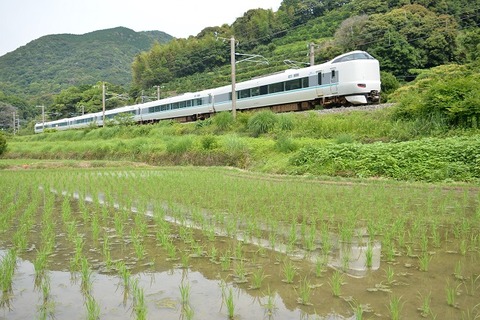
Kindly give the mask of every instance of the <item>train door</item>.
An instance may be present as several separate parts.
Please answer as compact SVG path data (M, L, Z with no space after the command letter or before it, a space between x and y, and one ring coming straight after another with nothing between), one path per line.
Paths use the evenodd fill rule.
M332 85L330 86L331 94L337 94L338 92L338 84L339 80L338 75L339 77L338 72L336 69L337 68L332 68L331 71L331 83Z

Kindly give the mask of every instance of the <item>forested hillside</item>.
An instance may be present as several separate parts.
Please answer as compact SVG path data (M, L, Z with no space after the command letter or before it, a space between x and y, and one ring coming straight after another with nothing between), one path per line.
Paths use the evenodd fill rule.
M136 54L142 51L149 50L154 42L165 43L173 38L169 35L161 31L138 32L122 27L97 31L81 35L65 34L44 36L25 45L12 52L0 57L0 89L4 94L16 96L39 102L52 102L52 95L70 87L88 84L93 84L101 80L124 86L130 85L132 79L131 72L131 64Z

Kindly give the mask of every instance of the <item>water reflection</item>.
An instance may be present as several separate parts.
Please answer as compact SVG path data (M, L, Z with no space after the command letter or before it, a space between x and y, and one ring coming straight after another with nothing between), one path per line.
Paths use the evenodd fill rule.
M259 295L253 296L247 291L223 282L217 279L207 279L201 272L182 269L172 269L165 272L148 272L132 275L133 279L143 289L147 308L147 318L164 319L181 319L185 316L182 311L182 297L179 287L180 283L188 283L190 288L188 303L194 313L194 319L228 319L227 311L223 300L221 286L232 288L236 319L354 319L354 317L346 318L336 314L328 314L324 316L308 314L297 308L291 309L286 307L281 296L276 292L265 294L255 291ZM8 319L35 319L46 313L46 318L67 319L83 319L87 318L86 302L90 294L100 307L100 319L130 319L132 315L133 298L131 294L127 295L126 303L124 303L125 292L119 277L96 273L92 273L92 291L87 294L81 287L81 282L69 272L50 270L43 281L48 284L48 298L43 290L36 288L33 284L35 280L35 272L33 264L26 260L18 259L10 308L3 308L3 318Z

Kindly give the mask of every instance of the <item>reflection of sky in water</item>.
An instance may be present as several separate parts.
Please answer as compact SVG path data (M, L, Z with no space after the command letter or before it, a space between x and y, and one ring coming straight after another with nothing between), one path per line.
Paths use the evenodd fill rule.
M190 305L194 311L194 319L227 319L227 309L222 303L221 281L206 279L200 272L192 271L188 272L179 269L168 272L133 274L131 279L138 279L139 286L143 288L147 307L147 319L181 319L181 299L179 285L184 281L190 283ZM41 290L33 288L35 275L33 264L18 258L13 287L13 297L10 303L11 311L6 308L0 311L0 319L36 319L40 317L38 311L43 298ZM50 283L50 294L54 303L53 315L55 319L85 319L87 314L86 308L84 304L85 298L81 291L81 280L79 275L76 280L72 280L70 272L49 271ZM131 295L124 306L123 301L123 288L120 284L120 278L115 276L93 273L91 278L93 282L93 296L100 307L101 312L100 319L134 319ZM263 306L267 302L268 296L252 297L247 291L233 287L236 319L269 319ZM307 315L298 309L290 310L285 306L280 296L275 293L275 312L271 319L346 319L336 315L327 315L323 317ZM0 250L0 257L4 255L5 251Z

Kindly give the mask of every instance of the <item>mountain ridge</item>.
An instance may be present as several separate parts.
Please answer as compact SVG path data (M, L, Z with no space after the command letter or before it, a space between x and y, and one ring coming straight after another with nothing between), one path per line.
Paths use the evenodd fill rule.
M136 55L143 51L149 50L155 42L166 43L174 38L163 31L142 31L138 32L125 27L116 27L82 34L56 34L43 36L28 43L0 57L0 90L7 94L12 94L20 96L43 96L46 91L50 94L57 93L66 88L73 85L90 84L100 81L105 81L124 86L131 85L131 65Z

